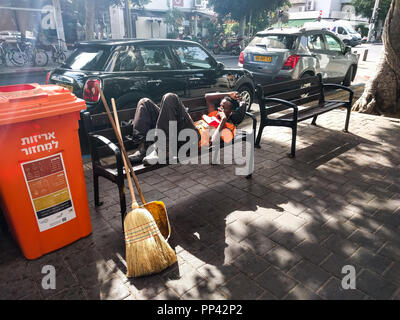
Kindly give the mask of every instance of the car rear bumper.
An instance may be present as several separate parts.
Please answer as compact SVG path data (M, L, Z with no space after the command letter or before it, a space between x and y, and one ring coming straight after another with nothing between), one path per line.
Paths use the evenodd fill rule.
M254 81L256 85L260 84L264 85L265 84L276 82L286 81L293 80L293 78L291 74L283 74L279 73L274 75L262 73L254 72L250 71L254 79Z

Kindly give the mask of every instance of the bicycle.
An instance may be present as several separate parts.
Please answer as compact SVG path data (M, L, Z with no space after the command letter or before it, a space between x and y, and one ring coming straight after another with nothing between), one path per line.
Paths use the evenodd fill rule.
M5 40L0 40L0 63L6 65L4 66L9 66L9 63L6 62L11 62L12 65L19 66L23 66L24 64L24 60L20 52L10 48L10 44Z
M57 39L57 44L51 44L52 58L53 62L59 63L61 64L65 63L66 59L66 54L64 53L64 49L65 41L61 39Z
M17 45L18 51L22 57L24 64L30 64L34 66L43 66L47 65L48 61L48 56L45 50L42 49L37 46L34 46L32 42L21 40L17 40Z

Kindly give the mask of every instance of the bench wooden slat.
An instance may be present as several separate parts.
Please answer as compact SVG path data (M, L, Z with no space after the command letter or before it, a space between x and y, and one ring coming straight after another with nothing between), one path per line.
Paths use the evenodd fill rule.
M284 92L288 90L291 90L299 88L304 85L307 84L311 84L311 86L315 85L319 83L319 80L317 76L313 76L315 77L310 77L298 80L293 80L289 81L279 82L273 84L269 84L262 87L264 92L264 96L269 96L275 94L275 93Z
M308 109L299 110L298 115L298 122L303 121L314 117L314 116L322 114L331 110L335 109L340 106L343 106L343 103L334 103L336 104L331 104L324 106L318 106L307 108ZM285 120L289 120L293 121L293 114L292 112L290 113L279 117L276 119Z
M291 90L274 94L270 95L268 95L268 98L277 98L290 101L297 98L300 99L302 95L307 94L315 95L316 94L320 94L320 90L321 86L319 85L315 85L313 86Z

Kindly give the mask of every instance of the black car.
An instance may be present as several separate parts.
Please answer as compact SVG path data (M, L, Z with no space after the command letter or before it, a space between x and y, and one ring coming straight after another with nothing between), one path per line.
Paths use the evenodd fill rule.
M196 42L179 40L129 39L131 40L115 40L83 42L78 44L75 50L62 66L49 73L47 77L47 82L64 86L70 89L76 96L84 99L87 104L87 110L92 114L104 112L97 85L102 87L107 100L114 98L118 109L127 108L135 108L141 98L146 97L158 102L165 93L171 92L175 93L184 100L188 98L202 97L208 92L222 92L234 90L241 92L248 102L252 102L254 95L254 82L252 76L248 71L241 69L228 69L221 63L216 61L207 50Z

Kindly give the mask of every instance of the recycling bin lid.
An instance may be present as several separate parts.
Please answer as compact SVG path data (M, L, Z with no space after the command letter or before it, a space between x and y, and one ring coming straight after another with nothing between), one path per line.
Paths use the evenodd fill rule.
M4 86L0 86L0 125L3 125L39 119L78 111L86 109L86 105L84 100L78 98L66 88L56 85L41 85L34 83L32 84L23 84Z

